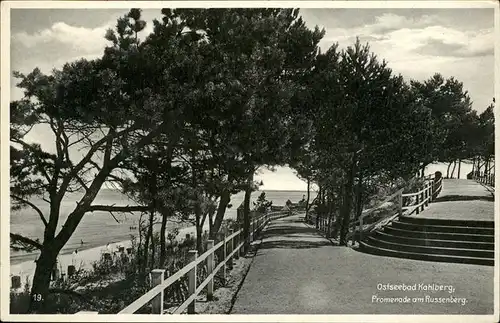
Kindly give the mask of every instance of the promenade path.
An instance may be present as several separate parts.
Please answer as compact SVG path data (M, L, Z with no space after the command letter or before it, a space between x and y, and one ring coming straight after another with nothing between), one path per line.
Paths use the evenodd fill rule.
M444 263L379 256L359 252L349 247L340 247L336 241L325 239L315 229L302 221L303 214L280 219L270 224L263 233L261 240L256 241L260 246L230 313L235 314L493 314L493 291L494 267L468 264ZM446 180L443 186L442 201L433 205L419 215L433 217L442 214L450 218L493 219L493 204L486 193L480 190L481 185L471 181L457 182ZM378 284L396 284L417 285L417 291L399 291L380 290ZM433 284L453 286L454 292L444 291L432 292L419 289L419 284ZM408 303L393 303L381 302L382 298L406 297L412 300ZM437 297L451 297L460 299L457 303L436 303L430 301ZM414 297L424 297L424 302L413 302ZM462 196L466 201L460 199L456 196ZM452 200L446 201L445 196Z
M494 188L489 187L472 180L462 179L443 179L443 189L439 196L429 206L425 211L417 215L413 213L413 216L421 218L432 218L462 220L481 220L494 221Z

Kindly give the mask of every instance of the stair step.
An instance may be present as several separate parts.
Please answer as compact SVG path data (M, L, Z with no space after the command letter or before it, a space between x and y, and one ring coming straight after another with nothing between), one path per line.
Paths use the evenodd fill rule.
M405 222L393 221L392 226L396 228L411 231L429 232L450 233L476 234L489 235L494 236L494 228L469 227L448 225L447 226L441 225L423 225Z
M397 251L401 251L413 253L434 254L438 255L457 256L462 256L480 258L485 258L494 259L494 252L486 250L470 249L449 248L441 247L424 246L416 245L411 245L386 241L370 236L366 240L370 245L380 247L386 249Z
M494 259L483 258L469 257L465 257L442 255L429 254L398 251L372 246L367 243L363 241L360 244L360 250L364 252L376 255L387 256L401 258L430 261L460 263L482 265L494 266Z
M494 235L487 235L464 233L449 233L437 232L417 231L407 230L391 226L384 227L384 232L392 235L423 239L449 240L458 241L491 242L489 243L494 243Z
M470 220L457 220L439 219L435 219L416 217L400 216L399 219L400 222L410 223L424 225L432 225L449 226L472 227L489 228L494 229L494 221Z
M450 240L428 239L423 239L389 234L378 230L373 233L375 237L379 238L381 240L398 243L410 245L453 248L466 249L494 250L494 242L461 241Z

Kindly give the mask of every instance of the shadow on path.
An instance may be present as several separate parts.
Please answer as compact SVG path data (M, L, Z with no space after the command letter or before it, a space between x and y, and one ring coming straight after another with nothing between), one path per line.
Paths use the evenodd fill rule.
M475 200L494 201L494 196L472 196L452 195L444 195L446 196L438 197L431 202L435 203L453 201L470 201Z
M333 246L329 241L314 241L292 240L274 240L272 241L264 241L261 245L259 249L274 249L278 248L289 249L300 249L317 248L327 246Z
M259 249L297 249L318 248L326 246L332 246L332 243L320 236L314 227L305 226L302 218L293 217L289 218L285 218L277 222L272 224L263 232L262 239Z
M280 236L297 234L316 235L317 235L316 230L312 228L301 226L274 225L269 227L263 233L263 238L265 239L267 238Z
M493 198L494 198L495 192L495 188L491 186L486 185L482 183L478 183L483 187L490 193Z

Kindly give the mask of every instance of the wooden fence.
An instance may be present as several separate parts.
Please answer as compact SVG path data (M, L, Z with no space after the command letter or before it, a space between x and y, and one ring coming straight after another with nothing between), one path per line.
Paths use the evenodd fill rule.
M190 263L185 266L171 276L165 279L165 269L154 269L151 273L152 289L122 310L117 314L132 314L136 312L144 306L151 302L152 308L152 314L163 314L164 298L164 290L178 281L184 276L188 275L188 293L189 297L179 306L175 310L172 314L178 314L182 313L187 309L187 314L193 314L195 310L196 299L201 292L206 290L208 301L212 298L214 290L214 279L217 273L221 272L224 280L226 276L226 264L231 270L233 262L233 258L243 254L243 248L245 241L243 234L243 228L235 232L230 231L228 236L224 235L223 240L214 245L214 240L208 240L207 251L198 257L198 250L189 250ZM275 219L291 215L289 211L278 211L262 215L251 222L250 232L247 238L251 243L267 223ZM197 283L197 267L204 262L206 260L207 276L201 283ZM223 254L222 259L223 260L215 267L215 254L220 248Z
M375 207L364 211L359 218L351 221L349 227L348 239L352 239L353 245L356 237L359 242L363 238L363 234L371 231L377 227L388 224L394 219L405 214L405 215L418 214L434 200L442 189L442 177L436 180L431 176L426 176L425 179L426 184L422 190L412 193L403 193L403 188L386 198ZM375 211L379 210L381 206L392 200L397 200L397 211L388 213L369 224L366 219L374 214ZM327 216L316 216L316 225L318 230L330 236L332 229L333 221ZM405 205L407 201L410 205Z
M494 173L486 174L486 175L481 172L477 172L473 175L473 179L477 181L482 184L490 186L495 187L495 175Z

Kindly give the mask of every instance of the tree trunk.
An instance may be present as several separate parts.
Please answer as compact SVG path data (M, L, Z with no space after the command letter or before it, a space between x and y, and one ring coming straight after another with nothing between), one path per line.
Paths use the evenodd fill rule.
M52 200L50 220L49 225L45 228L43 247L37 262L31 292L31 298L29 311L35 313L44 311L47 298L52 270L56 264L57 257L60 251L67 242L74 232L82 219L86 211L97 195L109 172L101 171L95 178L85 195L80 199L80 203L68 216L62 228L54 238L54 236L60 209L60 199Z
M243 231L245 239L244 250L245 253L248 252L250 245L249 235L250 233L250 201L252 190L252 186L253 182L254 172L252 171L248 179L248 181L247 186L245 190L244 205L244 226Z
M205 218L202 219L202 211L200 203L200 197L197 195L196 199L195 210L196 233L196 250L198 251L198 255L200 255L204 252L202 237Z
M320 184L319 183L318 195L316 199L317 202L316 205L320 205L322 202L323 186ZM315 209L318 210L318 207Z
M230 192L226 190L224 190L221 194L219 204L217 210L216 216L212 227L212 224L209 229L209 233L210 239L211 239L215 240L216 236L219 231L222 224L224 218L225 212L230 201Z
M159 265L162 269L164 265L166 260L166 240L167 220L170 215L170 209L165 210L167 211L162 212L162 220L160 232L160 250Z
M29 313L38 313L45 314L49 288L50 288L51 274L56 264L57 256L60 250L55 249L52 245L44 246L37 261L34 277L33 279L31 293L29 309Z
M145 236L143 233L143 228L142 224L143 222L142 220L143 214L142 212L138 222L138 235L137 252L136 263L137 261L137 266L139 269L139 273L144 273L143 269L144 267L142 263L142 244L143 236Z
M152 240L153 226L154 216L154 212L153 209L150 213L149 219L148 228L145 239L145 243L143 251L144 252L143 257L143 265L142 272L145 273L148 265L149 251L150 241Z
M461 164L461 159L459 159L458 162L458 167L457 178L460 179Z
M328 192L328 201L329 199L328 206L328 224L326 236L328 238L330 238L332 223L332 219L334 216L334 202L333 191L331 188Z
M451 178L455 177L454 176L454 174L456 167L456 161L454 161L453 164L453 170L452 168Z
M111 159L104 160L101 170L95 176L82 198L77 202L77 206L68 216L57 236L54 237L59 218L60 206L61 199L67 191L73 176L61 176L62 182L58 189L61 195L57 197L51 194L51 208L48 226L45 228L43 247L39 256L33 279L32 294L29 311L34 312L43 311L48 295L52 270L56 264L57 255L74 233L86 212L94 201L102 186L111 172L124 159L120 154L124 152L123 150ZM150 138L154 131L145 137ZM144 144L148 143L145 139ZM57 184L58 178L55 179ZM107 143L112 143L112 140Z
M358 182L356 188L356 219L360 217L363 210L363 176L361 172L358 175Z
M450 162L447 168L447 173L446 178L450 178L450 174L449 171L450 173L450 168L453 162Z
M161 213L162 217L160 232L160 249L159 264L159 268L163 268L165 264L166 260L166 238L167 222L168 218L172 215L173 211L171 208L171 201L167 199L167 207L163 209ZM168 158L165 167L164 171L166 175L167 182L165 186L170 187L171 183L171 166L173 150L173 145L170 145L167 154Z
M353 158L352 165L347 177L347 181L345 184L344 196L345 196L341 215L342 219L342 222L340 238L340 245L347 246L348 241L347 240L347 235L349 231L350 219L350 215L352 207L352 197L354 182L355 172L356 158Z
M336 211L337 215L334 222L334 230L332 236L335 239L337 239L338 234L340 230L342 217L340 216L343 214L339 214L339 208L337 207ZM343 202L344 196L344 190L342 185L340 188L341 189L337 189L338 195L339 196L341 197L341 205L340 212L342 209L343 204L344 206L344 200Z
M152 232L151 239L151 255L150 266L151 270L155 268L155 261L156 249L156 245L154 236L154 232Z
M199 255L203 254L204 251L202 238L203 228L201 224L197 221L198 222L196 226L196 248L198 252L198 256Z
M310 178L307 178L307 194L306 203L305 218L306 222L308 220L309 212L310 204L309 206L310 196Z

